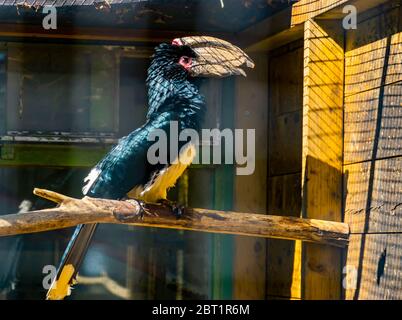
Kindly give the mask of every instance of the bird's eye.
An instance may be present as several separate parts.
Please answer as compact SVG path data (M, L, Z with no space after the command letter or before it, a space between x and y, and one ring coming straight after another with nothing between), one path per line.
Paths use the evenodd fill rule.
M191 58L187 56L181 56L179 60L179 64L183 66L186 70L189 70L191 68L192 62L192 58Z

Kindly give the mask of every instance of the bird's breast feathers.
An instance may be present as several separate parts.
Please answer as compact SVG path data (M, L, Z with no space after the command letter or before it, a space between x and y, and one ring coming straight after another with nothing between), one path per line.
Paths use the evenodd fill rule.
M155 172L149 182L144 186L135 186L127 195L128 197L148 202L156 202L162 199L166 199L168 189L174 186L176 182L193 160L196 154L196 150L193 144L190 143L183 147L177 159L161 170Z

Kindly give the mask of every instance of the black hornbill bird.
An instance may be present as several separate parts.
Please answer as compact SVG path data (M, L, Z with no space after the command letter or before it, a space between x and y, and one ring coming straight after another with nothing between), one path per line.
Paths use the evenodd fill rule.
M199 130L205 111L205 101L194 82L192 77L223 77L233 75L246 75L242 67L254 67L253 61L239 48L226 41L212 37L204 36L193 36L174 39L171 44L164 43L156 47L148 72L147 82L149 107L145 124L120 140L118 144L95 166L84 181L83 194L90 197L113 199L122 199L128 197L148 202L156 202L166 200L167 190L172 187L184 171L195 155L195 145L178 140L179 159L165 164L150 164L147 158L147 151L155 142L149 138L150 133L157 129L163 129L168 136L171 122L176 120L179 132L185 129ZM47 295L47 299L63 299L70 291L70 286L74 284L76 275L96 228L96 224L78 225L64 253L56 276ZM168 153L171 147L167 146Z

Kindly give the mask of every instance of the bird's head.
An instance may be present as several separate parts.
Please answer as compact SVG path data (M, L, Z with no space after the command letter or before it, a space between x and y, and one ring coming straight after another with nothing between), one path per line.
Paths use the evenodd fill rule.
M234 75L240 75L247 76L243 68L246 67L254 68L254 63L248 55L238 47L224 40L208 36L190 36L174 39L170 44L164 43L157 47L153 60L155 64L150 70L150 73L157 73L162 72L174 76L179 73L193 77L224 77Z
M178 52L182 52L177 62L188 72L190 76L223 77L234 75L241 75L246 76L245 71L241 68L246 67L254 68L254 63L246 53L238 47L224 40L208 36L190 36L188 37L177 38L172 41L172 45L176 48Z
M174 39L171 43L163 43L156 47L148 72L147 82L148 92L148 100L149 106L148 117L155 113L167 99L183 91L187 97L191 96L202 104L204 104L203 99L199 94L197 87L191 79L197 77L224 77L234 75L241 75L246 76L244 67L254 68L254 63L246 53L236 46L226 41L217 38L206 36L191 36Z

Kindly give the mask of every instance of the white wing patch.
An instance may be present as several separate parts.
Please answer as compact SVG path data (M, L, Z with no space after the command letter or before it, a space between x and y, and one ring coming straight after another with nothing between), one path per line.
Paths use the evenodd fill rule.
M82 189L83 194L86 195L89 190L95 181L96 181L99 176L101 172L101 170L97 168L93 168L88 175L84 180L84 185Z
M176 182L193 160L196 154L196 150L194 145L189 143L186 147L182 149L177 159L173 163L162 170L154 174L150 181L144 187L138 186L132 189L127 195L130 198L146 201L144 202L156 202L162 199L166 199L168 189L174 186Z

